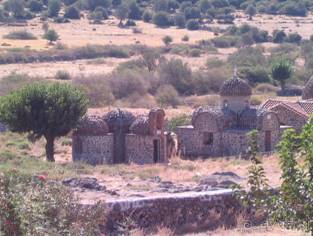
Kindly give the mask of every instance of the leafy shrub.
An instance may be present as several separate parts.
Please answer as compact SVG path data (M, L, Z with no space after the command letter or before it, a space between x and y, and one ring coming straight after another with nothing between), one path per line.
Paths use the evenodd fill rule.
M74 19L80 19L80 14L79 10L75 7L73 6L69 6L71 7L66 8L64 15L65 18Z
M185 7L184 13L185 17L187 20L192 19L197 19L201 18L201 13L199 8L195 7L187 7L186 9Z
M304 3L301 2L289 1L280 9L280 13L283 14L294 16L306 16L308 11Z
M273 42L276 43L280 43L284 42L285 38L287 37L286 33L282 30L275 30L273 33Z
M174 108L175 108L179 105L180 101L179 100L179 96L177 92L173 86L169 85L163 85L158 88L156 95L156 99L157 101L162 107L171 106Z
M258 83L266 83L270 82L270 79L268 71L263 67L259 66L252 66L248 67L245 67L240 69L240 76L244 79L248 81L249 81L250 84L254 85Z
M100 107L112 105L114 103L115 99L110 86L109 79L107 76L95 75L90 75L92 76L84 77L82 76L74 79L73 82L74 86L75 86L82 89L85 93L89 100L89 102L90 106L95 107Z
M160 65L158 69L158 73L161 81L165 84L169 84L173 86L180 94L192 94L192 88L190 88L192 73L192 72L188 65L181 60L179 59L172 59L169 61L163 61Z
M51 43L57 41L59 39L59 35L58 34L55 30L51 29L50 29L46 31L43 37L43 38L48 40Z
M128 16L131 19L136 20L140 20L142 17L142 12L136 1L137 0L131 0L127 3L129 11Z
M168 14L169 13L163 12L157 12L159 13L155 13L152 20L154 24L158 26L159 27L167 27L171 25L170 18Z
M229 77L231 73L227 68L228 67L222 67L218 68L210 68L209 70L205 71L195 71L192 76L192 86L194 93L198 95L202 95L210 93L217 93L225 80L229 79Z
M49 61L70 61L78 59L91 59L101 57L129 58L129 51L124 47L120 46L108 45L104 46L96 45L88 45L82 47L72 48L64 50L58 50L36 51L14 51L0 54L0 64L6 64L22 62L25 63L30 63L36 61L42 62Z
M191 50L190 49L189 55L192 57L200 57L201 53L201 50L196 48L195 48Z
M200 27L199 21L194 19L189 19L191 20L188 20L186 24L186 28L189 30L198 30Z
M38 38L33 34L32 33L25 30L20 30L18 31L14 31L7 34L3 36L3 37L7 39L24 40L34 40Z
M300 34L296 33L290 33L292 34L288 34L286 41L290 43L297 43L297 44L301 42L302 38L302 36Z
M26 85L29 84L40 81L41 79L42 78L32 77L31 77L25 74L17 74L13 73L0 79L0 96L4 96L13 91L20 89Z
M278 90L278 88L270 84L266 83L260 83L262 84L258 84L255 88L255 91L258 93L263 94L272 93L276 93Z
M51 17L57 17L61 8L61 4L60 0L50 0L48 3L48 16Z
M37 0L31 0L28 4L28 6L30 10L30 11L34 12L38 12L42 11L43 5L41 1Z
M186 23L186 19L184 15L180 13L179 13L175 15L174 18L174 24L179 28L185 28Z
M239 38L236 36L221 36L219 37L214 38L213 37L212 42L215 47L222 48L227 48L236 46L237 43Z
M144 12L142 18L144 22L150 22L152 20L152 16L153 16L151 12L152 11L147 10L145 11Z
M184 35L182 38L183 43L184 42L188 42L189 40L189 36L188 35Z
M248 47L247 48L243 48L234 53L229 56L228 61L231 64L236 65L239 67L259 66L265 66L267 61L266 62L266 57L264 56L262 51L260 48Z
M168 125L168 130L172 132L176 132L176 130L178 126L189 125L191 124L191 117L190 115L182 114L183 115L179 115L174 117L170 119L167 125Z
M23 175L16 171L6 172L0 176L0 219L3 223L0 227L0 233L6 235L68 235L78 235L82 234L87 236L96 235L101 235L99 225L105 222L105 209L104 204L98 203L88 208L82 207L79 203L79 199L69 190L55 181L47 181L45 176L36 176L32 177L27 175Z
M162 39L162 40L167 47L173 40L171 36L164 36Z
M62 70L58 70L55 76L55 78L58 80L70 80L71 78L71 74L70 76L69 72Z

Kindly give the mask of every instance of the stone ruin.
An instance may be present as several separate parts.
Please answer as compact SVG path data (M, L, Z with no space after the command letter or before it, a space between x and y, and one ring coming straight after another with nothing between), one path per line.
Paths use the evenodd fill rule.
M165 111L159 108L150 109L148 116L141 115L136 117L130 112L124 110L118 109L109 112L103 116L85 116L80 122L72 137L73 142L72 149L73 160L86 162L93 165L100 164L129 163L145 164L150 163L160 163L167 162L170 154L167 150L167 135L164 129L164 125Z

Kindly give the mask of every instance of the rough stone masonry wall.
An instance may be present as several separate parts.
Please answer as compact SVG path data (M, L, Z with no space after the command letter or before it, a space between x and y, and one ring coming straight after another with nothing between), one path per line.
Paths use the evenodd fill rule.
M126 137L126 158L127 162L131 163L142 164L150 164L154 163L154 148L153 141L157 139L158 140L160 140L160 158L159 162L164 162L164 160L166 160L165 140L158 136L138 135L131 134L127 134Z
M221 139L221 133L215 132L213 132L213 143L209 145L205 145L203 142L204 139L203 134L204 133L199 130L195 129L191 127L179 127L176 132L177 132L178 143L180 151L183 156L213 156L211 157L221 156L221 151L220 147Z
M74 135L72 140L73 142L73 161L80 161L88 163L93 165L102 164L109 164L113 163L113 137L112 133L107 135L99 136L76 136Z
M301 116L296 113L290 111L283 107L279 106L273 109L272 110L277 113L280 121L282 123L285 125L292 126L295 130L299 132L302 128L307 122L307 120L306 118Z
M228 228L236 225L236 220L242 209L239 203L232 194L232 190L226 189L206 192L190 192L170 195L166 196L139 198L120 200L115 200L107 202L108 210L107 223L103 230L106 235L116 231L118 222L120 224L128 222L132 222L135 227L145 229L149 228L164 227L172 229L176 233L194 232L206 229L214 229L222 227Z

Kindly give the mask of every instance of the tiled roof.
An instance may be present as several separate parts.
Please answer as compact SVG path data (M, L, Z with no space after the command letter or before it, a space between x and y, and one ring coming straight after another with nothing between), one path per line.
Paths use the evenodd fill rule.
M286 109L292 112L296 113L301 116L308 118L311 113L313 113L313 101L309 100L305 101L300 101L294 102L277 100L269 99L266 102L261 105L261 107L267 109L272 110L277 107L282 106Z
M219 94L222 96L251 96L252 94L252 90L251 88L246 81L243 80L238 78L236 75L235 77L229 80L226 80L221 87L220 90Z

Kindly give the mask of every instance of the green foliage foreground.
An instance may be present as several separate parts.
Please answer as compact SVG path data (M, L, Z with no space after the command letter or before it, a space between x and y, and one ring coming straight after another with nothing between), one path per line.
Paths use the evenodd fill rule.
M105 208L103 203L98 203L89 207L84 207L79 204L79 200L72 192L56 182L46 180L45 176L33 176L21 174L17 171L13 170L8 172L3 173L0 177L0 234L5 236L20 235L84 235L89 236L100 235L99 224L105 223Z
M248 193L242 190L238 191L240 198L244 204L249 207L253 207L254 210L268 215L270 223L278 223L285 226L288 229L296 229L313 233L313 119L305 126L299 135L293 129L286 130L279 145L279 154L282 173L281 177L282 181L280 188L276 191L269 189L268 182L262 164L254 162L249 171L249 176L248 181L250 188Z
M46 138L46 156L48 161L54 161L54 142L55 138L66 135L69 132L75 127L78 121L87 111L87 100L83 94L78 90L66 84L57 83L53 84L34 83L36 84L29 85L0 99L0 120L9 126L9 129L14 132L25 133L29 133L29 138L35 141L42 137Z

